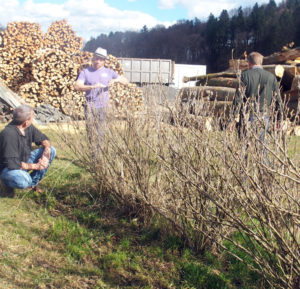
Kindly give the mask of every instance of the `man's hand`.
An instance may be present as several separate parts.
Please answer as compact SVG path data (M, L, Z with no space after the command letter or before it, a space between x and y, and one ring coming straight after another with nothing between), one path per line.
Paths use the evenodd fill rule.
M86 85L85 86L84 81L80 80L77 80L74 85L75 90L80 91L84 91L84 92L94 89L101 88L105 88L106 86L101 83L97 83L92 85Z
M38 161L39 166L39 170L42 170L47 168L49 164L51 152L51 145L49 141L47 140L46 140L42 142L43 147L44 145L44 150L42 155Z
M38 163L37 163L39 166L37 170L43 170L47 168L49 164L50 160L51 152L51 145L49 140L45 140L43 141L42 142L42 146L44 147L44 151L43 151L42 155L38 161Z
M21 169L26 170L43 170L47 168L49 164L49 160L46 156L42 156L39 160L38 163L29 163L21 162Z
M105 85L101 83L97 83L97 84L92 85L92 89L103 88L107 87Z
M44 149L43 153L41 157L41 158L44 157L46 157L49 161L51 153L51 148L50 143L48 144L47 142L46 146L47 145Z
M49 164L49 159L51 158L46 157L48 156L43 155L42 156L39 160L37 164L39 165L39 170L43 170L47 168Z
M118 82L125 85L129 83L127 79L123 76L119 76L115 79L110 80L109 85L111 85L116 82Z
M29 163L21 162L21 169L24 170L41 170L41 167L39 163Z
M26 170L43 170L47 168L49 166L51 154L51 145L49 140L45 140L41 143L44 148L43 152L37 163L29 163L21 162L21 169Z

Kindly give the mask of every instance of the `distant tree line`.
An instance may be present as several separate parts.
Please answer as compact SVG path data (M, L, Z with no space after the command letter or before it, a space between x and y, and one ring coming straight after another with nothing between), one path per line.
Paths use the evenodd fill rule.
M293 41L295 46L300 46L300 0L286 0L277 5L274 0L270 0L269 3L260 6L256 3L252 8L250 7L242 9L242 7L231 11L223 10L217 18L211 13L206 23L196 18L192 20L180 20L175 24L167 28L161 25L151 29L144 26L142 30L138 32L129 31L125 32L112 32L107 35L103 33L96 38L91 38L85 45L84 50L93 51L100 46L108 49L109 53L119 57L131 57L173 59L176 63L197 64L202 64L206 65L209 72L221 71L228 67L228 61L231 57L240 58L245 52L258 51L265 55L281 50L282 46Z

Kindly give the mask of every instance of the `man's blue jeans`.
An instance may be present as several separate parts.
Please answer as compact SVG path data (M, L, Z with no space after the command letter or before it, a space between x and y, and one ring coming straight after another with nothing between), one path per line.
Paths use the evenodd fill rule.
M267 152L266 147L268 143L267 140L266 135L269 129L270 125L270 117L268 116L262 116L262 117L259 122L259 120L251 115L250 114L249 121L251 126L252 126L258 137L261 142L260 148L263 158L264 164L268 166L270 166L270 163Z
M43 178L56 154L56 149L53 147L51 147L51 152L49 164L47 168L43 170L33 170L30 174L25 170L11 170L6 167L3 169L0 175L0 178L4 185L14 188L23 189L36 186L42 178ZM39 148L32 151L29 159L26 163L37 163L43 152L45 148Z

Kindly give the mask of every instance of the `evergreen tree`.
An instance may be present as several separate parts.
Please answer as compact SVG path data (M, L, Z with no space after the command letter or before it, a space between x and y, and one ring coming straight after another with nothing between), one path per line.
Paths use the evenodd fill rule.
M223 10L218 18L211 14L206 22L202 22L196 18L192 20L179 20L173 25L167 28L162 25L159 25L151 29L145 26L138 32L118 32L100 35L96 38L91 38L86 44L84 50L93 51L100 46L106 48L108 52L118 57L162 58L171 59L177 63L206 64L208 72L213 72L225 70L228 66L228 61L231 57L232 51L235 58L242 58L245 51L249 52L255 50L267 55L280 50L283 45L294 41L296 46L300 46L300 0L288 0L284 1L277 6L275 0L269 0L269 3L260 6L256 3L253 8L249 7L243 9L240 7L234 11L230 12L230 17L227 10Z
M261 45L260 44L264 34L265 23L264 20L264 10L263 6L259 7L257 3L256 3L253 8L251 13L249 21L251 32L252 33L250 41L253 48L253 49L261 51L262 49Z

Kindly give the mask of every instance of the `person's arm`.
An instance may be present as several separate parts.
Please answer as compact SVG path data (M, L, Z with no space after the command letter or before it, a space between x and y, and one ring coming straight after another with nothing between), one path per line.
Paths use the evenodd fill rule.
M124 76L120 76L120 75L116 78L111 80L109 84L111 85L112 84L115 82L118 82L124 84L128 84L129 82Z
M75 90L80 91L84 91L82 92L88 91L92 89L102 88L106 87L103 84L99 83L92 85L88 85L84 84L84 81L79 79L75 81L74 86Z
M244 77L243 72L239 81L238 86L236 89L236 90L232 104L233 115L231 121L230 119L229 128L231 130L233 130L237 123L241 122L240 121L241 115L240 117L242 107L243 99L245 94L245 90Z
M273 91L275 95L275 98L278 104L278 119L280 120L282 119L283 111L282 112L283 108L283 104L282 102L280 90L276 79L275 80L273 84Z
M38 163L29 163L21 162L21 169L24 170L41 170L43 169L41 165Z
M41 144L44 148L43 154L42 155L38 162L42 167L47 168L49 164L51 153L51 144L49 140L43 140Z
M245 94L245 76L242 72L241 76L233 101L233 113L235 118L237 118L239 115L241 111L241 107L244 100Z
M43 153L37 163L29 163L21 162L21 169L26 170L42 170L47 168L49 164L51 152L51 145L50 141L46 139L41 142L41 144L44 149Z

